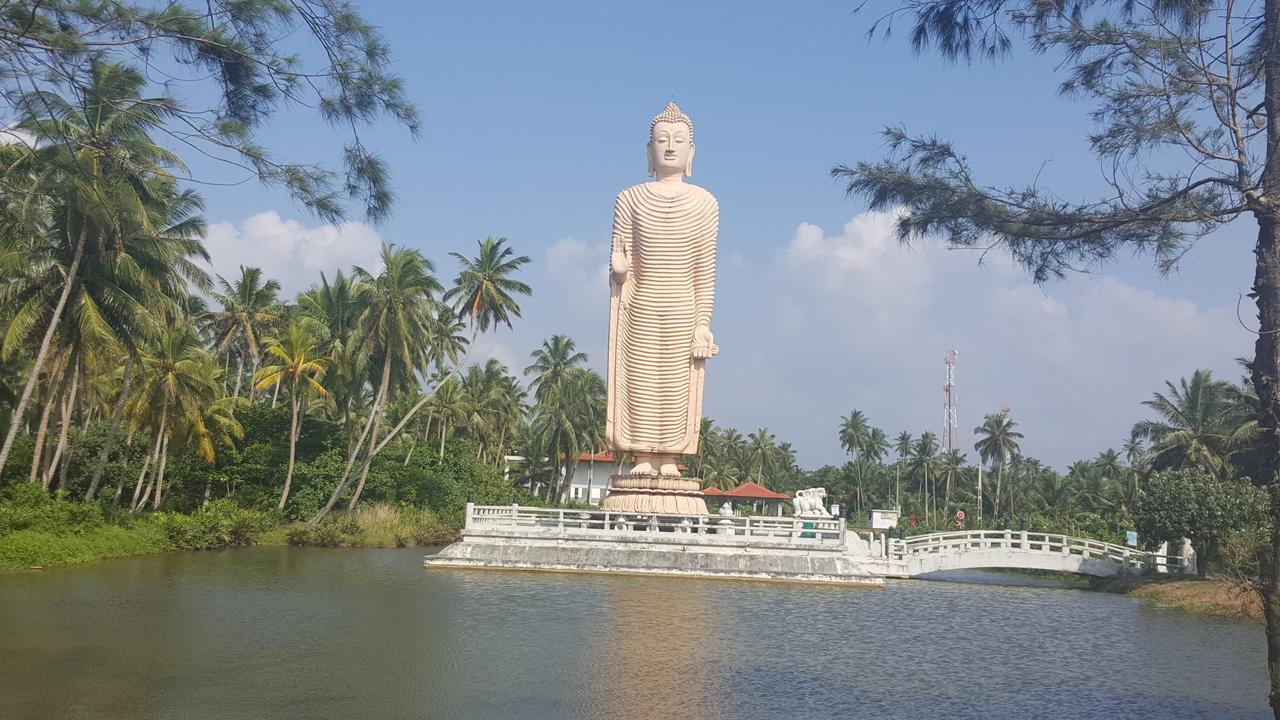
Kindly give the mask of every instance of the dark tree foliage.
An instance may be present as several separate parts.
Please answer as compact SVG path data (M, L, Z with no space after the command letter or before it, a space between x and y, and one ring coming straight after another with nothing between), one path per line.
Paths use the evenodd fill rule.
M187 95L210 99L205 105L179 105L165 130L176 149L243 167L247 177L288 188L293 196L326 220L342 218L344 196L362 203L370 220L385 219L394 199L384 162L364 144L361 131L387 116L416 133L419 123L416 108L407 100L400 79L391 72L389 50L378 32L346 0L209 0L205 2L147 2L143 0L43 0L39 2L0 2L0 88L11 108L40 93L73 94L85 85L94 64L108 59L141 67L151 81L170 90L182 87ZM344 172L336 173L313 164L288 162L277 158L255 141L256 132L274 112L285 106L314 106L325 121L349 136L343 150ZM318 45L318 57L310 60L297 51Z
M1067 201L1035 182L1010 188L984 185L975 177L969 160L941 137L912 135L899 126L885 129L888 159L834 167L833 176L845 181L848 194L865 197L877 209L902 209L897 228L904 239L940 236L955 248L1007 248L1040 282L1094 266L1122 252L1140 251L1154 256L1162 269L1171 269L1193 241L1246 212L1271 206L1262 182L1268 155L1262 17L1218 2L1078 2L979 0L910 2L879 21L876 29L887 29L900 13L915 17L911 41L917 51L935 47L949 59L995 58L1011 50L1011 33L1024 33L1034 51L1062 56L1067 77L1058 86L1063 95L1092 100L1098 129L1088 138L1104 169L1105 191L1093 202Z

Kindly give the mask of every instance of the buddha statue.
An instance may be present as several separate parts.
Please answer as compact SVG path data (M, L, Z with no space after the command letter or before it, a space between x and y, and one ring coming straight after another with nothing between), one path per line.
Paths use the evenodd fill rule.
M624 189L617 197L612 231L610 269L610 310L606 442L616 454L635 456L636 464L629 475L615 477L602 507L613 511L707 514L697 480L680 478L679 456L698 452L705 361L718 353L710 326L714 292L718 204L710 192L684 181L691 174L695 148L692 121L672 101L651 123L647 149L649 174L654 180Z

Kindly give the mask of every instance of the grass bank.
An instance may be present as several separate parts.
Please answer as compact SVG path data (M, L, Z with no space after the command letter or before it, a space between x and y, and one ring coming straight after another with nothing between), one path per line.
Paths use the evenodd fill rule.
M1225 618L1251 620L1259 623L1263 621L1261 598L1255 590L1232 581L1219 579L1162 579L1140 578L1110 578L1093 582L1093 589L1109 592L1125 594L1144 599L1160 606Z
M333 547L340 546L395 547L430 545L453 541L459 536L459 524L425 509L387 505L364 506L353 513L333 516L313 530L302 523L282 523L275 513L240 507L227 500L215 501L190 514L160 512L132 514L103 505L52 498L35 485L27 488L11 488L0 501L0 570L33 569L90 562L103 559L184 550L201 550L258 544L286 544Z

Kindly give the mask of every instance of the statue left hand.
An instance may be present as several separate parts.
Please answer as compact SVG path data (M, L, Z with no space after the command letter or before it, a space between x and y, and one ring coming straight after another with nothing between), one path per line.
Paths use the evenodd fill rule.
M699 325L695 330L692 345L691 354L694 359L706 359L711 357L718 353L719 348L715 345L712 333L709 328Z

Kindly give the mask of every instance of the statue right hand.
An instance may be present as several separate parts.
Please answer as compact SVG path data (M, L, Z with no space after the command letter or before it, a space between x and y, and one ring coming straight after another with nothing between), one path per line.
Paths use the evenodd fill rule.
M614 251L611 256L611 271L617 281L622 281L630 270L630 259L622 252Z

